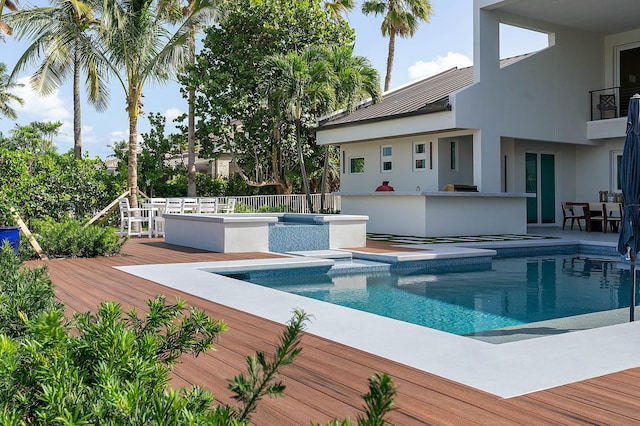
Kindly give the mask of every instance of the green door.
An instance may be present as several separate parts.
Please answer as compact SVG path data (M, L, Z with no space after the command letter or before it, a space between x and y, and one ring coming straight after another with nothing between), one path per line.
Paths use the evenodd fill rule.
M551 154L526 153L525 160L525 178L526 192L536 196L527 199L527 223L555 223L555 156Z

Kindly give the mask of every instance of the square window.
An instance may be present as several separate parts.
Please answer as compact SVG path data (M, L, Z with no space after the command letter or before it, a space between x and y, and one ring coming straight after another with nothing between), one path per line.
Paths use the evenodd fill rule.
M382 148L382 156L391 156L392 154L392 147L390 146L385 146L383 147Z
M426 171L426 143L422 142L413 142L413 155L412 159L413 163L413 171Z
M361 157L356 157L358 158L351 158L350 161L350 173L364 173L365 160Z
M391 171L392 169L392 162L388 161L384 161L386 162L383 162L383 171Z

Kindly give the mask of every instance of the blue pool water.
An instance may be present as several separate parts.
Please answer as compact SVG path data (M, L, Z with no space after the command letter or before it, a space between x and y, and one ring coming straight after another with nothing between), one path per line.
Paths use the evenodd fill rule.
M425 273L420 271L404 272L395 270L362 274L333 274L269 277L243 277L246 281L284 291L460 335L465 335L541 321L628 307L630 303L629 270L619 269L617 260L588 255L546 255L531 257L494 259L491 266L484 270L467 272Z

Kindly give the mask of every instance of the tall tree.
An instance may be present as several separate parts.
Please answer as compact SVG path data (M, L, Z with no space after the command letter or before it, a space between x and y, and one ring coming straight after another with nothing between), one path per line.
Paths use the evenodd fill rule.
M157 0L105 0L101 26L102 39L105 44L107 60L125 93L129 125L128 160L128 187L130 191L130 205L137 208L138 181L137 168L138 145L137 140L137 122L143 106L141 101L145 84L149 81L161 83L169 80L182 70L190 57L189 50L192 32L208 18L214 4L212 0L194 0L189 15L179 23L176 28L169 25L181 15L180 3L176 2Z
M9 104L11 101L19 103L21 105L23 104L23 100L19 97L11 93L11 89L21 86L15 83L11 83L6 73L6 66L4 63L0 63L0 115L8 118L12 120L16 120L16 114L14 109Z
M74 143L74 154L77 159L82 157L80 85L82 71L86 75L85 84L89 102L99 111L103 111L108 107L109 93L107 76L108 70L100 55L96 29L98 21L94 16L94 8L99 5L93 0L84 1L74 0L51 0L51 6L24 9L9 16L7 20L14 28L18 39L27 38L33 41L17 62L11 75L12 79L29 65L41 61L39 66L31 78L31 85L36 93L46 96L56 91L71 73L73 77Z
M328 53L328 60L336 76L334 87L336 104L332 106L334 110L342 108L349 113L354 111L359 103L369 98L373 104L382 100L380 89L379 73L367 58L360 56L353 56L353 45L334 46ZM331 151L331 145L326 145L321 187L321 210L325 211L324 198L328 174L330 169Z
M3 40L3 35L12 36L12 28L2 19L3 13L5 7L10 11L14 12L18 10L16 4L10 0L0 0L0 40Z
M196 153L195 109L196 90L194 86L188 87L187 140L187 152L188 156L187 169L187 196L196 196L197 189L196 186L196 169L195 165ZM196 35L200 28L198 25L192 29L189 50L192 65L196 59ZM195 1L193 0L187 0L187 6L182 9L183 18L187 18L192 13ZM218 16L219 11L217 7L210 9L209 19L213 19Z
M312 47L300 53L277 54L267 58L263 67L265 71L264 88L269 105L273 110L285 112L286 117L294 122L295 126L296 148L303 186L307 201L309 211L313 211L313 207L303 151L302 130L302 120L307 116L311 118L314 112L327 111L330 106L335 104L334 79L334 75L322 52Z
M284 111L270 109L258 89L264 77L260 66L266 57L291 51L303 51L308 45L323 46L350 44L354 41L353 31L344 20L332 20L322 5L322 0L237 0L233 2L225 2L218 25L207 28L203 51L199 54L197 63L182 80L184 87L197 87L196 114L198 120L196 127L203 154L214 156L222 150L231 153L242 177L248 185L287 194L292 192L299 175L296 171L298 165L295 136L295 124L286 118ZM310 121L302 121L301 135L306 135L316 124ZM309 159L308 153L317 148L308 145L304 137L305 162Z
M362 12L366 15L373 13L375 16L384 15L383 21L381 27L382 36L389 37L387 63L384 90L389 91L395 51L395 40L396 36L407 38L413 37L418 28L420 21L424 22L428 22L433 13L433 9L430 0L365 0L362 5Z
M325 9L331 18L335 20L339 20L344 19L342 15L347 13L351 11L355 6L355 0L334 0L336 1L325 0L323 4Z

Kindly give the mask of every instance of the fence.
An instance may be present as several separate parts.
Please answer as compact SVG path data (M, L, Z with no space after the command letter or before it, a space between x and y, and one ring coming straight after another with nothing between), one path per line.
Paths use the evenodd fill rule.
M255 211L265 207L271 209L276 209L294 213L310 213L307 205L306 196L302 194L294 194L290 195L267 195L245 196L234 196L229 198L235 198L237 202L248 206ZM320 212L321 208L321 200L324 196L324 212L337 213L341 210L340 197L329 194L311 194L313 208L313 212Z

